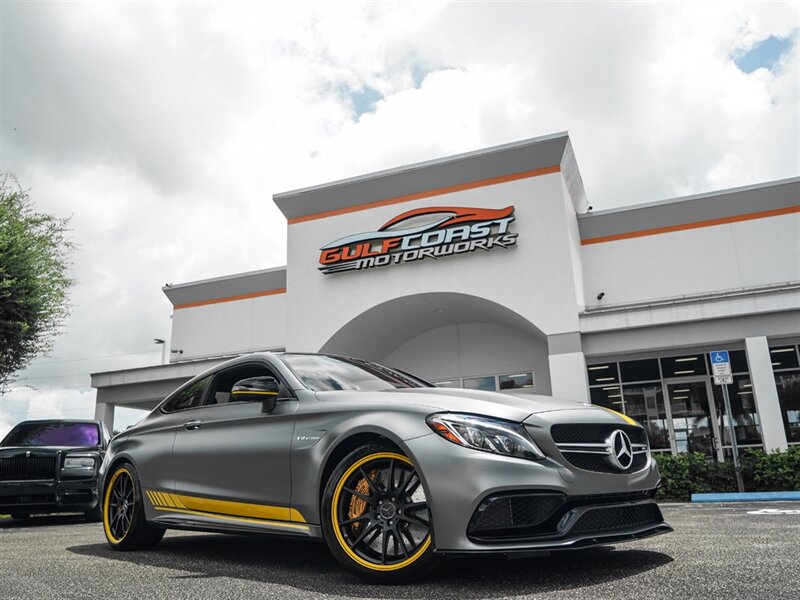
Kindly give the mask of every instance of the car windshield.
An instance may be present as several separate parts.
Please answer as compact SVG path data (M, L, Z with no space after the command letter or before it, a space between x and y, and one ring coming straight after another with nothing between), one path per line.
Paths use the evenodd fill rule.
M306 387L314 391L353 390L379 390L407 388L434 387L430 383L403 372L362 360L322 355L282 354L280 358Z
M2 446L99 446L99 426L95 423L79 423L47 422L45 423L23 423L14 428L3 441Z

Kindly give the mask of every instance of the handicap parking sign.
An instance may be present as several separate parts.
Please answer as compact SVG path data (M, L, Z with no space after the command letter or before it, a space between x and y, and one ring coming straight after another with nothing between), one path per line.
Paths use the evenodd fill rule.
M728 351L712 351L710 354L712 364L730 363Z
M733 383L731 367L728 350L710 351L709 356L711 362L712 372L715 384L722 385Z

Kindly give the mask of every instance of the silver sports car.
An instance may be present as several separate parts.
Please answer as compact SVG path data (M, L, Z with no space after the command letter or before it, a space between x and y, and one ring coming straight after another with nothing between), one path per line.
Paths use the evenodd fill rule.
M113 549L139 550L157 545L167 528L246 533L258 532L324 539L337 560L356 573L375 582L406 582L427 574L442 556L484 553L533 556L560 550L627 541L670 531L653 499L660 478L643 428L626 416L603 408L541 396L526 399L491 392L438 388L410 374L373 363L339 356L290 353L259 353L236 358L199 375L174 392L138 424L112 440L101 468L105 536Z

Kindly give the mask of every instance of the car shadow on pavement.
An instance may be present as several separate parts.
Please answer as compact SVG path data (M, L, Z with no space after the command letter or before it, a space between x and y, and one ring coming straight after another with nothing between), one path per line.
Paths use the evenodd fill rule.
M673 561L672 557L662 553L632 548L615 549L604 547L561 553L545 558L508 560L500 557L472 557L446 561L439 570L423 581L407 586L378 586L367 584L339 566L324 544L300 540L220 535L170 534L153 550L136 552L120 552L112 550L104 543L71 547L67 549L77 554L179 571L170 577L175 579L225 577L285 585L309 591L335 595L398 599L425 597L452 600L523 595L557 590L581 588L628 577L660 567Z

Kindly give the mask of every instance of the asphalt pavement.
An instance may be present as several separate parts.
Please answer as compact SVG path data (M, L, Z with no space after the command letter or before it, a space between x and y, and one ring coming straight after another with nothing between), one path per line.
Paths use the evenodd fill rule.
M672 598L797 600L800 596L800 502L751 504L662 504L666 519L675 529L674 533L635 542L532 559L469 558L450 561L426 581L406 586L378 586L366 584L339 568L323 544L275 538L169 532L155 550L126 553L112 551L104 542L101 524L84 524L81 518L66 516L35 517L27 521L0 520L0 599L64 599L231 599L354 598L452 600L515 598L611 600Z

